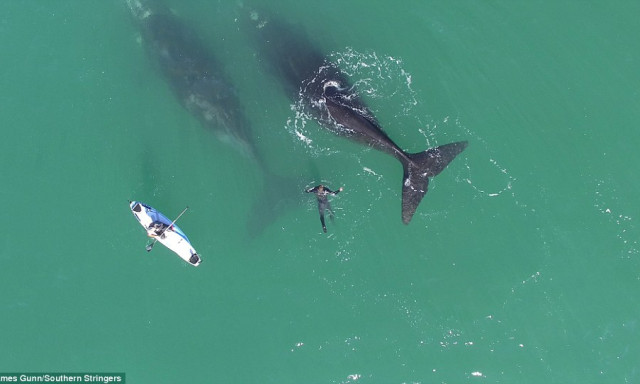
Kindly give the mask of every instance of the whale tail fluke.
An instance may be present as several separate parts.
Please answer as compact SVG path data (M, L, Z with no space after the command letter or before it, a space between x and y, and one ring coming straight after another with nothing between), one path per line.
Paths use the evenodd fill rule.
M404 224L408 224L411 220L419 204L426 193L428 188L429 178L437 175L444 170L451 161L467 147L468 141L461 141L443 145L429 149L423 152L407 154L409 161L403 161L404 174L403 178L402 197L402 219Z

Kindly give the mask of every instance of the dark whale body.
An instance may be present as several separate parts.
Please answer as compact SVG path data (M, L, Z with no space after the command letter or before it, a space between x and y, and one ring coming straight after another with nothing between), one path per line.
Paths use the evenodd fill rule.
M303 31L279 20L258 20L254 16L255 39L261 60L268 71L282 79L285 90L294 102L301 96L307 109L314 115L320 125L340 136L345 137L393 156L402 163L404 172L402 190L402 220L406 225L410 222L428 188L429 179L441 173L451 161L467 147L467 140L443 145L417 153L407 153L397 146L383 130L364 103L354 91L345 75L332 63L326 60L326 56L313 46Z

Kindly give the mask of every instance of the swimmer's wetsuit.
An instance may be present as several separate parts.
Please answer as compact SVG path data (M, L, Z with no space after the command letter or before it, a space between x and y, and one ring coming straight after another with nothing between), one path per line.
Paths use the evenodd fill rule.
M318 207L320 216L320 220L324 231L326 234L327 230L325 223L325 210L329 210L330 218L333 220L334 215L327 197L329 194L335 195L343 190L342 186L338 191L332 191L328 188L322 185L318 185L318 186L308 189L304 192L317 194L316 195L318 202Z

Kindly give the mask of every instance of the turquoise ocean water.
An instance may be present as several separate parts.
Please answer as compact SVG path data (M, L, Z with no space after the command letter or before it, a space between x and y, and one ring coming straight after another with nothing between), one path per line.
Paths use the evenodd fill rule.
M282 209L254 236L247 231L253 205L269 182L252 162L204 128L179 103L139 43L138 32L123 1L0 1L0 38L3 54L0 76L0 200L3 229L0 236L0 372L125 372L130 383L640 383L640 275L638 149L640 142L640 4L636 1L461 1L349 2L267 1L241 4L231 1L173 1L175 14L201 35L233 81L269 170L300 183L300 206ZM458 140L469 140L469 147L433 182L410 225L403 225L400 216L401 167L395 159L324 132L313 122L298 116L275 79L262 72L240 21L255 4L300 25L356 82L386 131L402 148L413 152ZM179 222L204 260L194 269L161 246L145 253L145 233L128 210L128 199L142 200L172 217L189 205L190 209ZM301 191L320 182L346 190L332 199L337 218L323 235L313 197Z

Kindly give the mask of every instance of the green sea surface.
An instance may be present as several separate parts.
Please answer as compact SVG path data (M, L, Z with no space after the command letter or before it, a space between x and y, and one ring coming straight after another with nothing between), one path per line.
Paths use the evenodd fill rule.
M199 34L233 82L268 168L278 177L265 177L252 161L206 129L180 104L140 43L139 34L124 1L0 1L0 133L0 218L0 372L126 372L128 383L640 383L640 265L638 179L640 135L640 1L300 1L170 1L176 16ZM408 227L400 219L402 167L394 158L336 136L297 113L275 78L263 72L242 22L254 6L302 26L317 45L348 73L391 139L411 153L457 140L469 140L469 147L435 179ZM195 269L159 245L147 254L145 233L129 211L129 199L144 201L172 218L189 206L179 223L201 255L203 263ZM271 182L285 194L299 195L299 206L283 206L253 235L248 230L254 206ZM314 197L301 191L320 182L345 191L331 200L337 216L322 234ZM295 179L301 189L292 191L279 184L280 176Z

